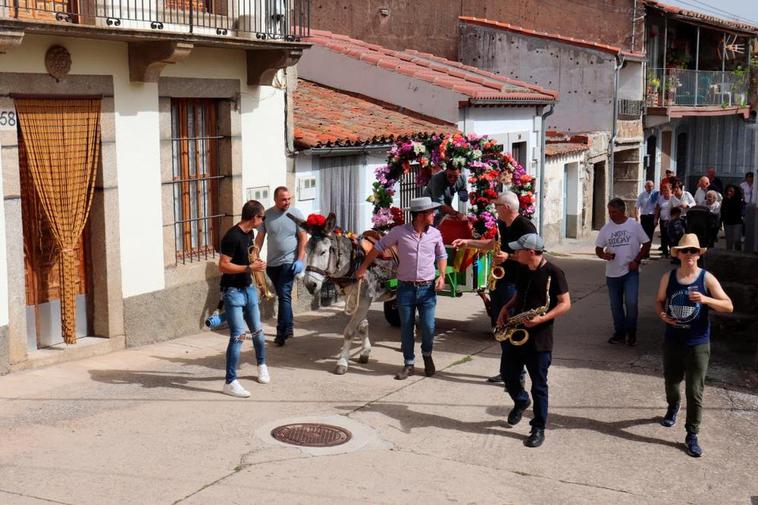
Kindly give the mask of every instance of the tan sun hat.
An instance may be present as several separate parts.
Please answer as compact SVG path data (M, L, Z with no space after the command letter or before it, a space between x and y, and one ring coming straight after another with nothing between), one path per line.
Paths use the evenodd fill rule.
M671 247L671 252L672 256L677 257L679 250L683 249L692 248L698 248L700 251L700 256L706 253L707 248L701 247L697 235L693 233L688 233L683 235L679 242L677 246Z

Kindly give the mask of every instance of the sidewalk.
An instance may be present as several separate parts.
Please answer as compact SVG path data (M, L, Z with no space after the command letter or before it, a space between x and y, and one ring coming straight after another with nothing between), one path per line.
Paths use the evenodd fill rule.
M657 423L665 408L660 362L661 327L653 312L652 294L668 263L653 260L643 269L638 347L609 346L610 318L601 262L585 256L557 257L554 261L566 270L574 306L556 325L556 344L550 378L551 402L546 444L536 450L523 447L532 410L516 428L503 422L512 404L500 388L484 381L498 369L499 347L490 337L481 302L475 295L440 299L435 358L439 372L433 379L418 375L400 383L391 377L401 364L398 330L385 324L379 303L369 314L373 351L368 365L353 361L346 376L332 375L346 317L336 307L297 316L296 338L280 349L271 344L272 327L267 327L272 384L256 384L251 346L246 343L240 377L252 398L237 399L221 395L226 335L211 332L70 363L0 377L0 503L4 504L310 504L358 503L365 504L549 504L758 503L758 483L756 479L758 408L756 391L745 388L723 357L718 357L706 391L701 441L706 454L697 460L683 453L683 421L668 430ZM271 440L271 428L305 419L343 426L355 435L351 443L327 450L294 448Z

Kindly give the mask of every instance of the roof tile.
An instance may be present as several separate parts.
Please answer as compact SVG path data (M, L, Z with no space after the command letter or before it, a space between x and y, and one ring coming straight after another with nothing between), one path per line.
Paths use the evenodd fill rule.
M337 90L305 80L299 80L297 88L294 93L295 139L298 148L310 148L367 145L392 143L394 139L457 132L455 125L413 113L396 106L355 94Z
M554 102L559 97L557 92L534 85L508 78L426 53L414 50L395 51L342 35L337 35L327 31L312 29L311 34L307 41L313 44L350 57L355 58L380 68L432 83L437 86L457 91L471 98L479 98L506 103L528 101L542 103Z

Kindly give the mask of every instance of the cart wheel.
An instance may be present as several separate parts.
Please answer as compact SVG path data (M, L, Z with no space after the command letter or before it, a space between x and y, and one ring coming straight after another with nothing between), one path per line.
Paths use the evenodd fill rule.
M393 327L400 327L400 320L398 308L395 299L388 301L384 302L384 313L386 321Z

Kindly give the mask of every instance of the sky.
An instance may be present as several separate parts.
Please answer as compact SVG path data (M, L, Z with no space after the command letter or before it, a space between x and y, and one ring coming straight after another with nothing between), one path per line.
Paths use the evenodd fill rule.
M735 16L739 16L743 22L758 25L758 0L662 0L662 3L676 5L680 6L689 10L700 11L717 17L732 18Z

